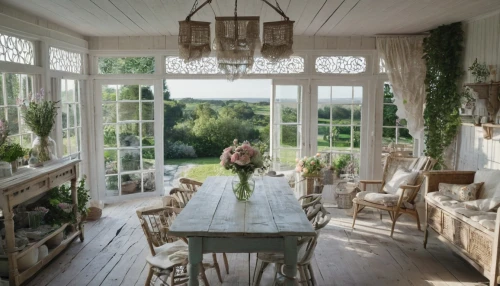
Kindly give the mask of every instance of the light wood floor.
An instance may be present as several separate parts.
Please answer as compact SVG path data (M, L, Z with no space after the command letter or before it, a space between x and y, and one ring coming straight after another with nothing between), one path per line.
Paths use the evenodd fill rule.
M383 220L379 219L378 213L367 210L360 214L354 232L350 227L352 218L345 215L344 209L330 208L333 219L321 234L313 263L319 285L486 285L487 280L472 267L437 240L431 236L426 250L422 246L423 232L419 232L411 219L403 219L396 227L396 232L393 240L389 236L390 225L388 215L384 215ZM145 256L150 252L134 211L138 207L160 203L160 198L137 200L106 206L99 221L86 223L85 241L74 240L71 246L29 282L30 286L51 285L57 286L68 285L144 285L148 269L145 262ZM228 254L230 269L230 275L223 274L224 285L248 285L248 254ZM270 285L273 271L271 266L265 273L261 285ZM213 270L207 271L211 285L220 285ZM252 275L255 262L255 255L251 254L251 265ZM223 262L220 255L219 262Z

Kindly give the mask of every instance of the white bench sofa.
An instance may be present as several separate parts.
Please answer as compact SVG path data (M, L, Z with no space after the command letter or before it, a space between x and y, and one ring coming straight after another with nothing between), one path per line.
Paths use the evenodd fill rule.
M474 205L480 202L487 203L491 201L500 201L500 170L483 169L476 172L472 171L432 171L425 173L426 178L425 189L425 199L426 219L424 244L426 248L429 228L438 233L440 239L450 245L452 249L466 260L486 277L490 280L490 285L497 285L497 281L500 281L498 266L499 254L499 234L500 212L483 210L491 206L482 207L483 211L475 209ZM465 203L457 201L438 193L439 183L460 184L469 184L478 182L485 182L478 193L478 200Z

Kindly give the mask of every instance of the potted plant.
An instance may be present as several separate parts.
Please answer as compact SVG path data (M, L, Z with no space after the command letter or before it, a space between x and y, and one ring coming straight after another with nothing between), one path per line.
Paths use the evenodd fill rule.
M23 118L26 124L37 137L34 141L32 147L38 151L38 158L41 163L55 158L55 141L49 137L49 135L54 126L57 113L57 103L49 100L43 100L45 95L43 87L31 100L30 102L23 102L21 105L21 110Z
M468 69L474 77L475 78L475 82L478 83L485 82L490 74L489 70L485 63L478 63L476 58L474 62Z
M7 143L0 146L0 160L8 162L10 162L12 166L12 171L15 172L17 171L18 164L17 160L25 155L24 150L18 143Z
M340 172L345 172L345 169L351 160L351 155L347 154L342 154L335 158L334 163L335 171L337 179L340 175Z

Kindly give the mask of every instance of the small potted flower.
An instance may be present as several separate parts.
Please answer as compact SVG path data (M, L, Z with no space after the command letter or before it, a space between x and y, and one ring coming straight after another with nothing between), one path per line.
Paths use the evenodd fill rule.
M0 146L0 159L1 161L5 161L10 163L12 167L12 172L16 172L18 167L18 159L24 156L25 152L21 145L17 143L7 143Z
M320 154L318 152L315 156L309 157L305 157L301 159L296 159L297 164L295 170L301 174L306 180L307 185L306 188L306 194L312 194L314 189L318 189L318 193L322 191L322 185L320 182L322 178L322 170L325 166ZM318 188L315 188L315 182L316 184Z

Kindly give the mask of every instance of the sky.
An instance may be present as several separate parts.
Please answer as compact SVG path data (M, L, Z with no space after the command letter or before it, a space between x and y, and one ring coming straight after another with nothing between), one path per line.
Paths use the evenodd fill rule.
M186 98L201 98L205 99L212 98L226 98L230 99L245 98L265 98L270 99L272 90L272 80L257 80L241 79L231 82L224 80L218 80L210 79L208 80L167 80L167 84L171 94L171 98L175 99Z

